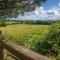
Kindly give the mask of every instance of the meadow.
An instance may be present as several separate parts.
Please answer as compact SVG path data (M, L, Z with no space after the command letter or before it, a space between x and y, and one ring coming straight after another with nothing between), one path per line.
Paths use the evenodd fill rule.
M41 24L29 24L31 23L27 24L23 23L24 24L17 23L16 25L16 22L11 23L13 22L6 22L6 24L4 23L3 23L0 25L4 27L0 27L0 31L2 31L4 39L6 40L10 40L16 43L21 46L23 46L32 50L41 54L49 57L53 59L51 60L60 60L60 22L58 22L60 21L56 22L52 24L49 25L45 24L47 25ZM5 25L7 24L7 26Z
M22 45L28 48L31 48L31 45L33 45L39 41L39 40L43 39L43 38L48 32L48 25L35 25L21 24L18 24L14 25L9 25L6 27L0 27L0 30L2 30L3 34L5 40L11 40L15 42L20 45Z

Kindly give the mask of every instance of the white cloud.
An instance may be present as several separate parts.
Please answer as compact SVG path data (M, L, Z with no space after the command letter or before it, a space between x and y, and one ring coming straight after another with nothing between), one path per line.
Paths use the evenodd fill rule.
M39 8L38 6L34 12L36 15L43 14L43 7L41 7Z
M60 2L59 1L58 6L60 6Z
M34 12L25 13L25 16L18 16L18 19L26 19L30 20L28 19L35 20L41 20L39 19L43 20L47 20L45 19L49 20L54 19L52 20L59 19L60 19L60 2L57 4L59 5L54 7L54 8L46 10L45 11L43 6L42 5L39 9L38 6Z
M60 11L59 13L58 8L57 9L53 8L55 9L53 10L56 16L59 16L60 15Z
M35 17L36 15L40 17L41 20L42 18L45 19L43 18L48 19L58 19L60 15L60 11L59 13L60 7L56 6L58 7L55 7L49 10L44 10L44 7L37 8L34 12L35 13Z

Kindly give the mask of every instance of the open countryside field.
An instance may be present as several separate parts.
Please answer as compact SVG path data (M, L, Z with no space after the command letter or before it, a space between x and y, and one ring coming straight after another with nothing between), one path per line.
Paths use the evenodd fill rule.
M48 25L35 25L21 24L17 24L15 25L9 25L6 27L0 27L0 30L2 30L4 37L6 40L11 40L15 42L20 45L22 45L28 48L31 48L31 45L36 43L40 40L44 38L43 37L48 33Z
M40 44L40 42L48 41L44 39L48 38L47 37L47 35L51 35L49 33L49 27L50 29L51 25L38 25L30 24L32 25L26 24L15 24L13 25L8 25L5 27L0 27L0 31L2 31L4 39L6 40L10 40L16 43L21 46L21 45L32 50L37 52L40 53L45 53L41 51L41 52L40 51L40 49L38 48L42 47L40 48L44 48L42 50L44 51L45 48L43 47L46 46L47 46L48 49L48 44L46 43L47 44L43 43L42 43L41 47ZM47 55L51 58L53 58L50 60L55 60L57 59L53 56ZM57 28L52 27L54 28L54 30L52 30L52 32L56 30L55 29L58 29L59 24L58 27L56 24ZM8 60L13 60L13 59L8 56ZM52 39L54 39L53 37ZM55 25L54 24L54 26L55 26ZM56 32L57 32L58 31L56 31ZM53 32L53 34L54 34L54 33ZM48 39L49 41L49 38ZM51 38L50 37L50 39L51 39ZM48 53L47 52L47 54L48 54Z

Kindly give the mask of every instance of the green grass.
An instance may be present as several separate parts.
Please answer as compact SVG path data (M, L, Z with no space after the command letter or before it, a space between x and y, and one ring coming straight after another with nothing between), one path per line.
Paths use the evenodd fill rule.
M47 34L49 30L48 31L49 27L48 29L49 25L35 25L21 24L17 24L15 25L9 25L6 27L0 27L0 29L3 33L4 39L6 40L10 40L15 42L20 45L22 45L28 48L30 48L30 49L35 47L35 45L38 41L42 41L44 37L45 35L46 37L46 33ZM12 60L11 59L11 58L8 57L8 59Z
M27 25L27 24L8 25L7 27L0 27L0 30L2 30L4 37L6 40L11 40L17 43L18 44L20 45L28 46L29 43L32 43L32 41L34 41L34 40L37 42L38 40L41 40L48 33L48 25ZM37 40L37 41L36 40ZM26 43L27 43L27 44Z
M48 35L49 29L50 26L48 25L35 25L21 24L16 24L14 25L9 25L6 27L0 27L0 29L3 33L4 39L6 40L10 40L15 42L20 45L22 45L26 47L32 49L30 48L34 48L34 44L35 46L38 41L42 41L46 35L47 33ZM8 60L15 60L13 59L12 58L8 56ZM53 58L50 60L56 60L56 58L52 57L49 58Z

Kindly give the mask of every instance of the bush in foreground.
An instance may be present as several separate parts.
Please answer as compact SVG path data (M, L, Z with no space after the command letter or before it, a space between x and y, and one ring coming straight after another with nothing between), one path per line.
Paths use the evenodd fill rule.
M34 50L44 55L51 56L49 55L53 56L57 56L56 57L60 54L60 22L55 22L57 23L52 24L49 30L49 32L44 38L42 41L40 41L36 44L34 49L32 48Z

